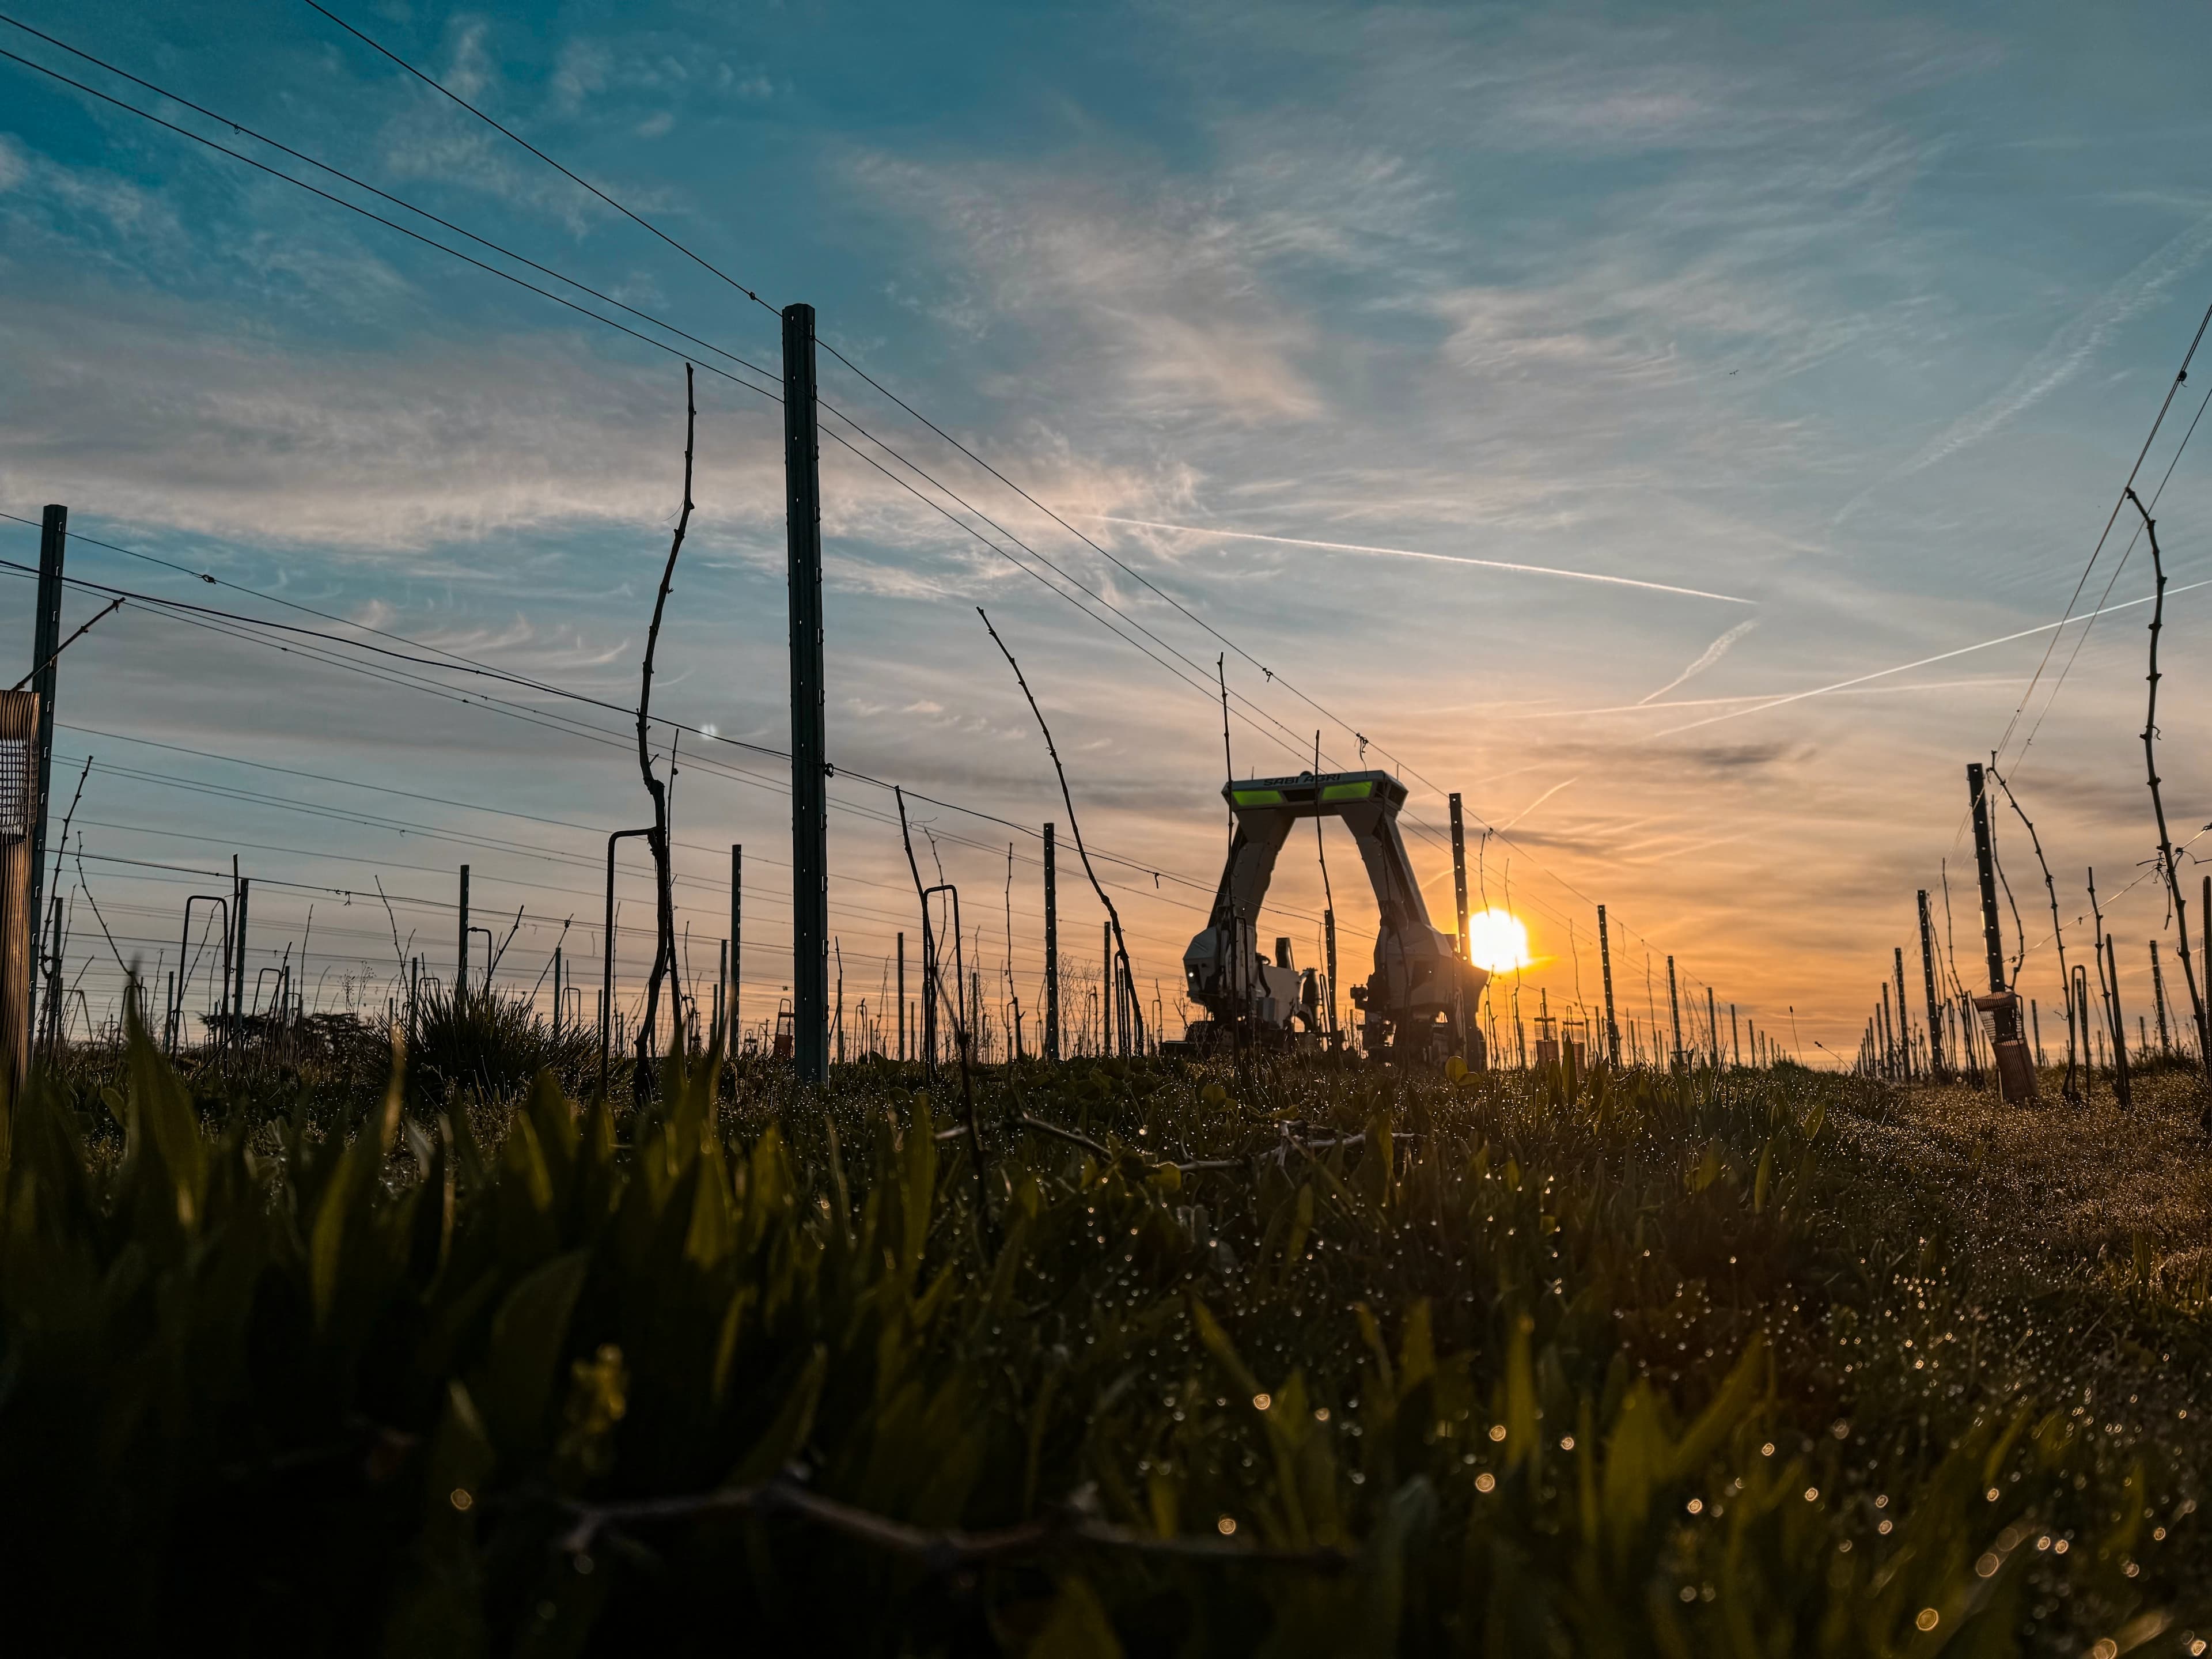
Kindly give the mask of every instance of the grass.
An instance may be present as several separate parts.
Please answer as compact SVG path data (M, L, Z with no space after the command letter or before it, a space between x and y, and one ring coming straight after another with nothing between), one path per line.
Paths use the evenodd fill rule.
M2212 1358L2204 1251L2212 1176L2184 1078L2143 1079L2133 1115L2051 1105L2017 1114L1966 1090L1902 1091L1808 1071L1446 1077L1313 1065L1249 1072L1147 1062L992 1070L977 1079L988 1215L948 1090L883 1064L842 1069L826 1097L796 1096L781 1073L670 1067L653 1109L619 1113L507 1068L279 1078L177 1073L144 1048L73 1059L10 1108L0 1229L0 1556L16 1568L6 1618L27 1651L205 1648L297 1654L798 1650L881 1654L2177 1655L2212 1629L2212 1556L2202 1528ZM994 1554L953 1539L1036 1523Z

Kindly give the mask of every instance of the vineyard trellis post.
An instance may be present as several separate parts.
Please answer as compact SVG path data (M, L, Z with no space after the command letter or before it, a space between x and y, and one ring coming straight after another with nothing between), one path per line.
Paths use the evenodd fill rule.
M465 995L468 988L471 923L471 866L465 862L459 867L459 884L457 968L454 984L457 998Z
M726 1053L737 1056L737 1034L738 1030L738 1000L744 994L744 977L740 957L745 948L745 842L730 842L730 985L721 995L722 1029L731 1034L726 1039Z
M2114 1054L2116 1087L2123 1108L2132 1106L2132 1080L2125 1037L2124 1014L2120 994L2116 938L2108 933L2105 935L2106 961L2110 977L2109 996Z
M1611 1063L1617 1067L1620 1063L1620 1033L1616 1019L1607 907L1601 903L1597 908L1597 915L1602 985L1605 1001L1607 1052Z
M1044 905L1044 991L1045 1003L1044 1059L1057 1062L1060 1057L1060 995L1056 894L1055 825L1047 821L1042 830Z
M2172 1048L2166 1002L2166 996L2158 950L2158 942L2154 938L2148 941L2155 1018L2161 1057L2171 1059Z
M1332 906L1324 909L1323 917L1325 969L1328 982L1328 1038L1332 1053L1340 1052L1341 1041L1336 999L1338 963L1335 921Z
M234 854L234 877L235 900L232 918L234 939L230 965L232 975L230 1018L230 1036L234 1045L242 1048L244 1041L245 984L250 880L237 873L238 860Z
M2105 1034L2112 1040L2111 1064L2116 1103L2124 1109L2131 1106L2131 1080L2128 1072L2124 1018L2118 994L2117 957L2111 936L2105 929L2092 866L2087 872L2087 886L2094 927L2093 955L2096 963L2104 1014Z
M1672 1066L1679 1069L1683 1066L1684 1055L1680 1023L1680 1016L1674 959L1670 954L1667 959L1673 1044Z
M828 1073L827 769L821 556L821 516L814 308L800 302L783 309L785 456L787 516L787 580L792 736L794 1063L800 1082L823 1083Z
M33 656L35 734L32 744L33 797L28 840L29 872L26 913L35 927L42 897L47 812L50 805L52 756L68 510L64 504L47 504L43 510Z
M2039 836L2007 781L1996 769L1993 754L1989 773L2004 790L2014 810L2027 830L2045 880L2062 978L2062 988L2070 1006L2073 981L2069 971L2063 923L2056 895L2055 880L2040 845ZM2069 1007L2068 1073L2062 1090L2063 1097L2070 1101L2075 1097L2075 1087L2073 1015ZM2039 1065L2041 1059L2039 1042Z
M1927 890L1917 890L1917 902L1928 1019L1930 1072L1935 1079L1941 1082L1947 1076L1947 1067L1942 1037L1942 1022L1933 958L1932 928Z
M731 845L730 930L728 944L727 979L723 1000L723 1018L726 1032L726 1052L733 1057L738 1054L741 1010L742 872L743 844Z
M1449 794L1450 839L1453 861L1457 944L1462 971L1455 975L1455 1035L1460 1059L1466 1060L1468 1052L1468 1029L1465 1002L1466 966L1471 963L1468 901L1466 866L1462 793L1455 790Z
M1983 765L1969 762L1966 769L1974 836L1990 991L1987 1006L1991 1018L1993 1058L2001 1097L2012 1103L2033 1103L2036 1095L2035 1075L2023 1034L2020 999L2007 985L2001 921L1997 903L1994 847Z
M1908 1081L1911 1080L1914 1070L1910 1024L1902 947L1893 947L1893 963L1897 1013L1904 1077Z
M2089 1024L2086 967L2077 963L2073 967L2069 994L2069 1046L2077 1041L2083 1076L2081 1097L2086 1101L2094 1080L2091 1044L2092 1029ZM2072 1070L2072 1062L2069 1058L2069 1075Z
M603 933L603 967L599 1034L599 1090L603 1099L607 1094L610 1072L610 1055L615 1021L615 933L614 890L616 846L622 839L650 835L648 829L639 828L611 832L607 846Z

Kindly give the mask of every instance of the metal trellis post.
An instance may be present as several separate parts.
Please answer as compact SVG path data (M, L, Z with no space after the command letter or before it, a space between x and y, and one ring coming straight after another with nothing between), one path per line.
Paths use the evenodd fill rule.
M36 696L33 751L34 790L29 842L30 870L27 915L34 918L40 915L44 878L43 861L50 794L52 752L66 539L67 507L51 503L44 508L34 623L32 690Z
M782 310L787 528L788 630L792 733L794 1061L801 1082L824 1083L828 1072L828 933L826 894L826 739L824 703L819 465L815 349L815 313L811 305L793 304Z

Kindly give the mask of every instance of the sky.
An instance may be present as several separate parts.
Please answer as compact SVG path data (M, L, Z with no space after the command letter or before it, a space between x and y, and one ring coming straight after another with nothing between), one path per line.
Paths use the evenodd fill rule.
M1970 981L1979 957L1964 766L1996 752L2049 855L2073 960L2092 867L2116 940L2128 1018L2152 1013L2148 942L2171 952L2141 744L2150 567L2131 507L2089 562L2212 295L2212 112L2196 82L2212 18L2187 5L1711 7L337 5L338 15L666 234L664 241L299 0L167 8L24 0L0 46L266 165L265 172L4 58L0 63L0 512L70 507L71 576L377 644L418 661L129 603L63 659L55 790L82 789L60 876L83 1016L112 1008L125 960L211 983L181 908L236 856L253 886L248 975L299 961L310 1003L381 1011L401 957L451 974L458 866L506 947L499 981L550 1000L550 953L597 963L605 834L648 813L625 720L682 489L684 357L699 365L695 507L659 644L653 708L704 731L678 744L675 828L688 973L704 984L729 929L730 846L744 845L742 1018L768 1018L789 982L788 718L781 408L781 306L816 307L821 361L832 921L854 1047L918 917L890 783L908 789L922 873L960 886L972 967L1034 1024L1042 963L1041 823L1067 824L1042 739L976 608L1018 654L1066 763L1078 818L1127 922L1148 1017L1180 1030L1179 962L1220 873L1224 678L1237 775L1381 766L1407 783L1407 843L1437 921L1452 925L1445 791L1463 792L1476 897L1525 920L1535 962L1498 984L1497 1009L1600 1006L1595 906L1607 905L1620 1018L1666 1019L1666 972L1814 1060L1850 1052L1926 888ZM2167 577L2159 766L2178 842L2211 821L2212 442L2185 447L2212 362L2176 394L2136 481L2157 515ZM2059 999L2049 902L2018 817L1996 830L2041 1011ZM1067 856L1059 884L1072 1024L1085 1018L1103 913ZM1293 843L1260 931L1316 959L1322 877ZM1342 831L1329 849L1346 986L1364 975L1375 911ZM628 842L617 943L625 1000L643 971L650 897ZM31 583L0 568L8 647L30 665ZM450 671L454 655L601 700L599 707ZM286 181L283 173L469 254L474 264ZM35 564L37 530L0 520L0 559ZM67 628L106 602L72 591Z

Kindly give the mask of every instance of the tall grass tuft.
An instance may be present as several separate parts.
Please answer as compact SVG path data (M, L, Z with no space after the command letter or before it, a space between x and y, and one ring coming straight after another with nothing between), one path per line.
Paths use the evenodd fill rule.
M486 1099L502 1099L525 1090L541 1071L550 1070L574 1087L599 1058L596 1032L569 1027L556 1036L550 1024L526 996L490 988L469 989L437 987L425 992L420 1000L413 1042L412 1067L422 1087L442 1099L454 1089L466 1087Z

